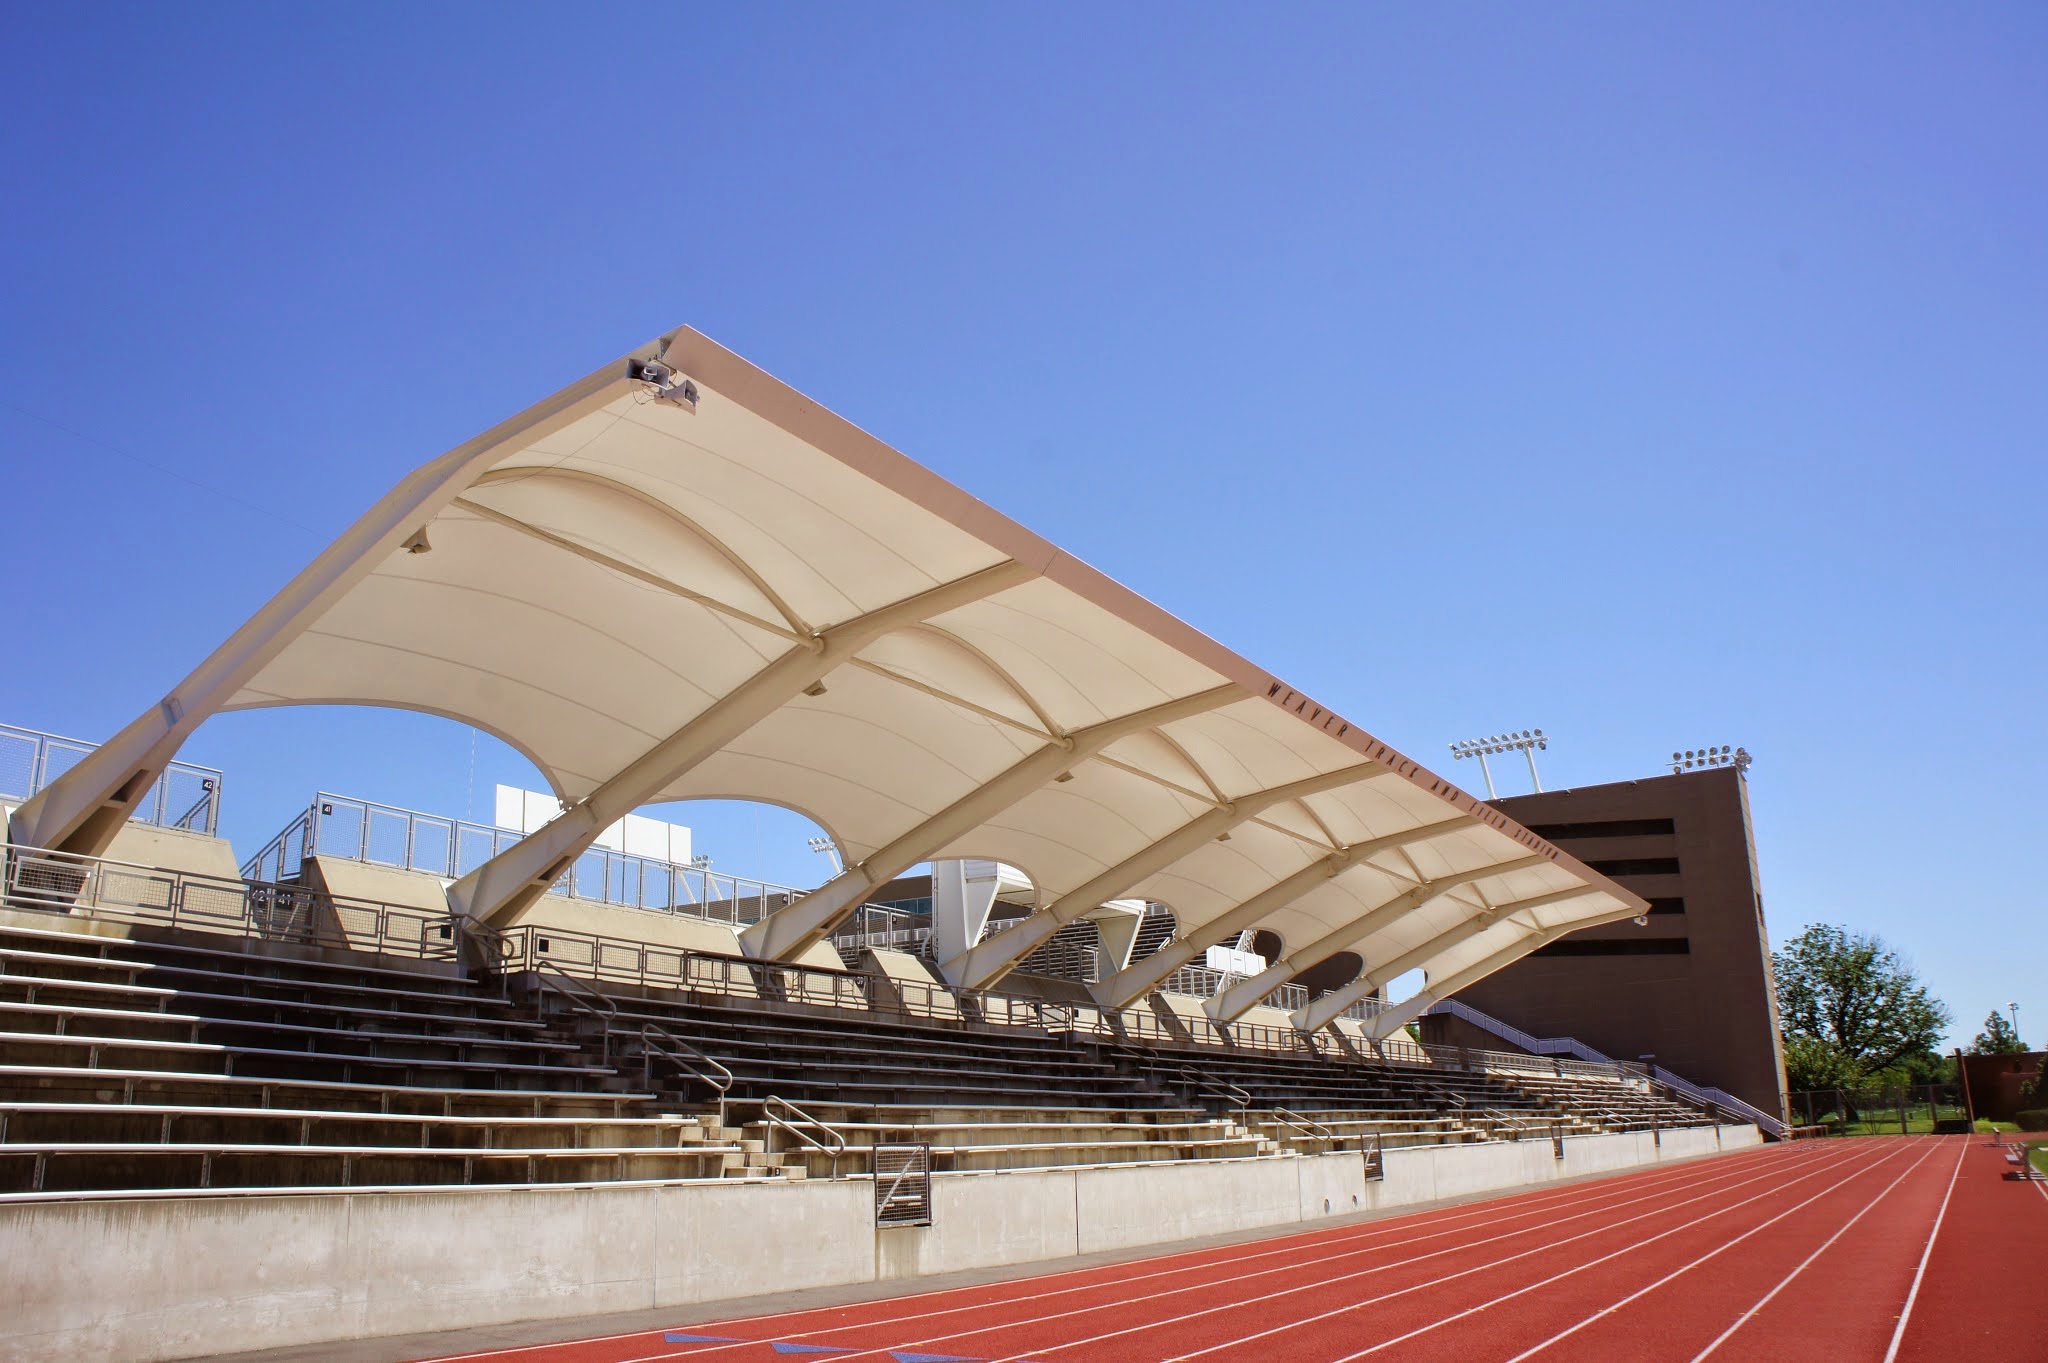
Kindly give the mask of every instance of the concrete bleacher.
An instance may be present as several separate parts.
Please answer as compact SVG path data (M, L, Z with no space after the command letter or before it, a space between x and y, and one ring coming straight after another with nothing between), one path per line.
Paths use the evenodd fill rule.
M923 1145L936 1173L1066 1169L1253 1159L1595 1134L1700 1124L1705 1114L1614 1075L1502 1072L1416 1053L1401 1062L1341 1028L1308 1038L1262 1021L1232 1031L1208 1026L1196 1000L1158 996L1120 1017L1061 1001L1057 985L1012 997L956 995L916 956L871 950L858 963L777 967L718 951L640 946L638 979L610 969L621 943L552 924L531 929L517 954L467 959L465 933L436 927L423 901L395 933L386 920L369 952L357 933L319 929L341 916L298 911L282 941L258 919L277 905L276 887L248 886L240 913L213 914L201 932L156 924L151 903L121 922L87 913L0 909L0 1197L37 1198L121 1193L800 1178L865 1173L876 1145ZM177 885L232 899L234 886L209 873ZM654 979L647 952L662 953L671 975Z
M699 1113L668 1110L521 1008L498 986L365 960L320 960L257 952L192 933L177 941L107 937L30 924L9 913L0 924L0 1189L15 1197L101 1191L403 1186L769 1175L759 1144L735 1137Z

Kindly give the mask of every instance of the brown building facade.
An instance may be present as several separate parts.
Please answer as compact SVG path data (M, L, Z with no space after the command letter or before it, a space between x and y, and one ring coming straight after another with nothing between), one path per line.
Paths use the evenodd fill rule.
M1730 766L1627 782L1495 800L1501 811L1651 902L1653 911L1643 927L1625 922L1574 933L1460 992L1462 1002L1539 1036L1570 1036L1621 1060L1654 1054L1659 1064L1693 1081L1725 1090L1770 1113L1785 1113L1785 1080L1774 986L1744 775Z

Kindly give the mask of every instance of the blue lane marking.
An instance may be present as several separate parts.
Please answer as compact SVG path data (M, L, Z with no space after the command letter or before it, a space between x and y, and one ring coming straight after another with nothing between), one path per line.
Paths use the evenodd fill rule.
M743 1342L734 1337L714 1336L701 1334L669 1332L664 1335L666 1342Z
M891 1357L897 1363L986 1363L985 1357L976 1357L905 1352L892 1352Z
M778 1354L825 1354L851 1351L849 1346L831 1346L795 1343L776 1342L771 1344L771 1348Z

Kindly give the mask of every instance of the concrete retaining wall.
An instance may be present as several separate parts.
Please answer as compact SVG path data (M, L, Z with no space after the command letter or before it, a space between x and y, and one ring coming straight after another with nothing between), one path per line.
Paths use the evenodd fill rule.
M25 1363L95 1357L153 1361L347 1338L712 1302L777 1289L856 1284L944 1271L1014 1265L1229 1232L1274 1228L1759 1144L1753 1126L1667 1133L1660 1149L1648 1134L1570 1138L1561 1162L1548 1141L1388 1150L1384 1180L1367 1181L1359 1154L1176 1165L944 1175L935 1180L933 1227L874 1230L867 1182L707 1183L665 1187L321 1196L263 1196L32 1204L0 1207L0 1262L7 1264L9 1309L0 1315L0 1358Z

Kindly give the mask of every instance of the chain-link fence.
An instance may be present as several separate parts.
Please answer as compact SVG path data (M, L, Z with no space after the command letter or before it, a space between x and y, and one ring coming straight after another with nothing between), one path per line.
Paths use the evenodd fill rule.
M1968 1120L1960 1087L1950 1084L1853 1089L1828 1089L1794 1092L1789 1095L1791 1115L1795 1125L1821 1128L1827 1135L1930 1134L1942 1123L1954 1123L1960 1131Z

